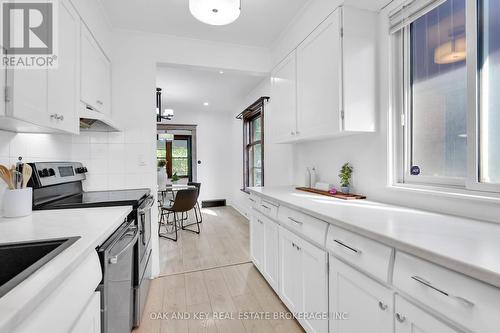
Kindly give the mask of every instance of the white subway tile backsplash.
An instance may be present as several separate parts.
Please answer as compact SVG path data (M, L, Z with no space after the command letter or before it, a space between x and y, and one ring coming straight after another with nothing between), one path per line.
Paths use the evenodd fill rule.
M90 144L73 143L71 148L72 154L72 160L78 162L82 162L82 163L90 160L91 159L90 148Z
M91 160L100 159L107 159L108 157L108 144L91 144L90 147L90 158Z
M124 189L125 187L125 174L114 174L110 173L108 176L108 189L113 190L117 190Z
M90 142L90 134L89 132L81 131L79 135L73 135L72 138L72 143L74 143L79 144L77 143L85 144L89 144Z
M104 144L108 143L108 133L106 132L94 132L90 133L90 143L93 144Z
M108 135L108 143L113 144L117 144L121 143L121 144L125 143L125 133L123 132L109 132Z

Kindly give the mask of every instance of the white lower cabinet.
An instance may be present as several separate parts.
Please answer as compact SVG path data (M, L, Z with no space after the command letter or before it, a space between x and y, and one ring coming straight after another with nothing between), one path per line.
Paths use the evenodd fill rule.
M101 333L101 322L100 299L100 292L95 292L87 305L81 314L78 320L73 328L72 327L71 333Z
M329 276L330 312L333 314L330 320L330 333L357 333L364 332L393 333L393 294L392 290L382 285L330 255Z
M264 257L264 222L254 212L250 220L250 246L251 258L254 264L261 270L263 269Z
M286 229L279 227L279 231L280 293L282 299L292 312L297 313L297 318L307 332L328 332L328 321L324 318L328 313L328 273L327 271L328 261L326 252L297 236Z
M268 282L274 289L278 289L279 269L279 262L278 264L279 256L279 245L278 224L268 219L264 219L264 276Z
M453 328L406 300L398 295L395 296L395 333L463 333L463 331Z

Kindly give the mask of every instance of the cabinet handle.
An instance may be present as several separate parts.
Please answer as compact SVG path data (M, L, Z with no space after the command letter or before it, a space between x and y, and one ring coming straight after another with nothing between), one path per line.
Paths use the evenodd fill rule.
M396 313L396 318L398 322L402 323L406 321L406 317L403 315L399 313Z
M303 222L297 220L291 217L288 217L289 220L297 224L302 225L303 225Z
M251 198L249 198L250 201L255 203L255 200Z
M382 301L379 301L378 304L379 308L383 311L387 310L388 307L389 306Z
M95 102L100 105L103 105L104 103L102 101L98 100Z
M362 254L362 251L358 249L352 247L346 244L339 240L335 239L334 242L340 245L345 248L350 250L358 254Z
M264 223L262 221L258 219L258 221L261 225L262 224Z
M261 204L262 207L269 210L270 208L268 206Z
M63 115L59 115L59 116L55 118L58 120L64 121L64 116Z
M292 243L292 247L296 248L299 252L301 249L300 247L293 242Z
M295 132L293 131L291 131L291 135L294 136L295 134Z
M425 279L418 276L412 276L411 278L419 283L436 291L446 296L454 299L472 308L475 304L471 301L463 297L453 295L435 286L429 281Z
M56 119L57 120L58 119L58 115L56 114L51 114L50 117L52 119Z

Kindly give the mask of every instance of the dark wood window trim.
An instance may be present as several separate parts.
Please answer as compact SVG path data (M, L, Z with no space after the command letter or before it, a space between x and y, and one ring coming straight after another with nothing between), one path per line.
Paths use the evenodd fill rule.
M265 102L269 100L269 97L261 97L236 117L243 120L243 186L242 191L248 193L247 188L254 184L250 184L250 158L249 153L252 147L260 145L261 149L261 186L264 186L265 173L264 170L264 163L265 139L264 130L265 126L264 115ZM253 127L252 129L253 121L258 118L260 118L261 126L261 135L260 140L252 140Z

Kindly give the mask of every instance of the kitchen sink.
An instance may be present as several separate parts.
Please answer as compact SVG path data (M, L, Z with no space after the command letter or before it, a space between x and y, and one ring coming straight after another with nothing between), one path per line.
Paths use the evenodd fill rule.
M21 242L4 244L0 244L0 298L20 283L79 239L81 237L71 237L70 238L48 239L48 240Z

